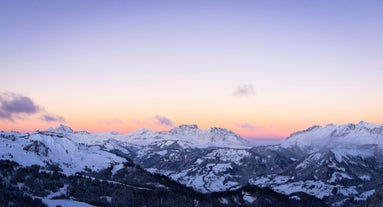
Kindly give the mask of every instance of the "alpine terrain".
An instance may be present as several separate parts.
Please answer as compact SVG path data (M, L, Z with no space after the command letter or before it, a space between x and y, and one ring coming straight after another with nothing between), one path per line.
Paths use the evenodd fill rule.
M34 133L0 132L0 206L93 206L288 206L377 206L383 204L378 197L382 195L383 177L383 125L361 122L356 124L316 126L294 133L279 144L264 146L251 147L250 142L231 131L220 128L199 129L196 125L182 125L167 131L156 132L144 129L128 134L121 134L113 132L103 133L92 133L85 131L74 131L69 127L63 125Z

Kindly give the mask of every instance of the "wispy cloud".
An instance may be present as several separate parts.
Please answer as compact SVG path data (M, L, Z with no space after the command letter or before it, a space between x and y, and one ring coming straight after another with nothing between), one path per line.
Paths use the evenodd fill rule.
M12 121L19 115L22 114L27 114L29 115L38 113L42 109L36 104L35 104L31 98L19 94L11 93L1 93L0 96L0 119L6 119Z
M41 116L40 115L40 120L47 122L55 122L64 123L65 121L65 119L63 117L50 114L45 114Z
M27 115L40 115L39 119L46 122L58 122L62 123L66 121L63 117L55 115L45 111L44 109L37 104L30 98L20 94L12 93L8 92L6 93L0 93L0 119L6 119L4 120L14 121L17 119L23 119Z
M246 123L241 123L237 124L237 126L243 129L251 130L255 130L256 128L257 127L253 125L245 122Z
M243 84L245 85L240 85L236 87L233 93L233 96L240 97L245 97L252 96L256 94L256 91L252 84Z
M173 127L174 125L174 123L169 119L163 116L155 115L157 116L154 116L155 121L156 119L157 124L162 125Z

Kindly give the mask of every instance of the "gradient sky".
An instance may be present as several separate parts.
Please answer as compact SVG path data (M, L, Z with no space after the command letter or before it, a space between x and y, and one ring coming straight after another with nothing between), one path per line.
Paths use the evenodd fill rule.
M285 137L295 131L317 124L358 122L362 120L382 124L383 107L383 1L340 0L300 1L271 0L257 1L178 1L156 0L130 1L68 0L62 1L40 0L1 0L0 5L0 130L31 131L57 125L62 122L77 130L130 132L140 128L166 130L180 124L197 124L202 129L214 126L228 128L245 137Z

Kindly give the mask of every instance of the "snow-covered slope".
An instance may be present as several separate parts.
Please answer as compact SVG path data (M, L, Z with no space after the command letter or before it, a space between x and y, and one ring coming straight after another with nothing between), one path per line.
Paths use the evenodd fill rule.
M281 145L283 147L292 147L296 146L302 148L310 148L314 150L318 150L324 148L331 148L348 147L364 145L373 144L383 147L383 125L379 125L368 123L362 121L357 124L336 125L332 124L323 127L319 126L314 126L309 128L305 130L294 133L284 141Z
M8 132L0 132L0 158L13 160L23 165L33 165L58 164L68 173L73 173L88 168L95 170L103 169L112 165L119 170L126 157L150 171L163 174L179 182L202 192L222 191L236 189L249 183L263 187L269 187L279 192L289 195L296 192L304 192L335 205L344 205L351 199L357 200L363 198L377 186L383 183L383 126L362 122L357 124L316 126L293 134L279 144L268 146L261 146L250 148L251 144L234 133L228 130L220 128L199 129L196 125L181 125L169 131L158 132L142 129L129 134L121 134L113 132L99 133L91 133L84 131L75 131L64 125L31 134Z
M383 182L381 175L383 169L382 136L383 126L361 122L359 124L316 126L300 132L295 133L281 143L273 146L262 146L254 148L229 148L188 150L173 144L167 144L151 146L147 146L135 155L132 154L136 162L153 172L157 172L168 176L186 185L203 192L220 191L237 188L245 184L250 183L264 187L270 187L282 193L289 194L296 192L304 192L325 200L330 203L335 201L343 203L352 198L359 198L361 194L372 189L376 185ZM188 135L195 135L196 133L192 127L187 129ZM177 132L174 134L182 134L184 131Z
M383 171L383 125L372 124L361 121L357 124L353 124L337 125L331 124L324 126L314 126L302 131L294 133L282 142L277 148L290 150L299 152L304 155L303 159L299 159L286 171L279 174L289 178L281 184L271 181L276 178L261 178L254 179L259 181L264 180L260 186L268 186L279 192L289 193L299 191L308 193L322 199L332 200L336 198L337 202L332 205L337 206L345 205L349 202L357 201L364 197L364 192L370 192L376 186L383 183L383 177L381 176Z
M24 166L37 165L44 166L47 164L58 165L63 169L65 173L70 174L84 170L86 168L94 170L103 169L111 165L115 165L116 169L122 167L122 163L127 160L114 154L103 150L102 151L100 146L91 146L81 143L74 142L60 133L55 134L55 132L41 132L39 131L32 134L26 134L11 132L0 132L0 158L12 160Z
M0 132L0 157L3 159L11 159L23 165L28 166L34 164L40 165L51 164L59 164L63 169L69 173L77 172L87 168L95 170L102 169L111 165L121 165L124 159L108 151L119 150L128 155L127 151L131 151L135 153L139 153L143 156L154 148L157 149L167 146L177 146L182 150L188 148L226 147L243 148L249 147L247 141L243 139L231 131L219 128L210 128L206 130L201 130L195 125L182 125L169 131L157 132L144 129L128 134L121 134L113 132L99 133L91 133L84 131L74 131L69 126L60 125L56 128L50 128L44 131L37 131L31 134L27 133L9 132Z
M201 130L195 125L181 125L172 129L169 131L162 131L158 132L145 129L141 129L129 134L121 134L113 132L99 133L77 132L71 131L71 128L60 125L58 128L46 130L49 132L54 132L62 134L74 141L93 145L96 144L102 145L110 140L117 140L126 144L141 146L146 146L155 144L162 145L169 145L175 143L179 144L182 148L199 148L218 147L241 148L248 148L252 145L247 140L242 138L233 132L222 128L209 128L205 130Z

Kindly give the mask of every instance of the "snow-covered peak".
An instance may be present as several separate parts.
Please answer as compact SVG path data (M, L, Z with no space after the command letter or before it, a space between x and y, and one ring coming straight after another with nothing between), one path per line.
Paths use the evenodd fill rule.
M221 128L209 128L205 130L199 129L197 125L181 125L168 131L153 131L146 129L142 129L126 134L119 134L107 132L99 133L59 133L63 136L65 136L77 142L92 145L103 145L111 140L117 140L128 145L142 146L157 145L163 145L163 143L167 143L167 145L171 145L172 143L176 143L184 148L205 148L210 147L245 148L252 146L249 142L233 132L229 130ZM58 133L56 128L48 132L53 132Z
M213 128L209 128L204 132L210 135L211 139L213 139L212 142L215 139L220 139L227 140L229 138L234 138L236 140L241 140L242 138L237 134L232 131L228 130L224 128L220 128L214 127Z
M136 136L143 135L147 135L153 133L153 131L146 129L140 129L138 130L137 130L131 133L131 135L138 135Z
M66 174L71 174L82 171L87 167L91 168L93 170L98 170L103 169L109 166L113 163L121 163L119 167L122 167L122 163L127 160L112 153L101 150L100 146L91 146L82 144L69 138L79 136L74 133L62 134L62 136L56 136L60 133L53 131L38 131L32 134L20 133L12 133L0 132L0 157L15 161L24 166L37 165L45 166L47 163L52 164L59 164L60 166ZM68 128L62 125L57 131L65 131L69 132Z
M315 149L326 148L334 148L348 146L362 145L371 144L375 144L379 145L383 147L383 125L379 125L365 122L362 121L357 124L351 124L339 125L331 124L324 126L314 126L309 128L305 130L294 133L287 138L281 145L284 147L294 146L303 147L307 147Z
M73 129L68 126L61 124L59 126L55 128L50 128L46 130L48 131L60 133L66 134L67 133L72 133L74 132Z
M321 128L321 126L317 125L313 125L315 126L312 126L308 128L307 129L292 133L287 139L289 139L291 137L298 136L296 135L304 134L310 132L319 128ZM330 125L326 125L328 126L332 126L334 124L328 124Z
M170 134L187 135L195 134L199 132L200 132L200 130L196 124L191 124L193 125L181 125L174 128L169 131Z
M197 125L193 124L194 125L181 125L172 129L168 131L156 132L150 131L150 133L146 132L141 134L135 133L127 136L134 137L135 140L144 140L143 144L149 144L154 142L158 142L159 140L175 142L175 140L178 144L183 143L188 147L206 148L207 147L227 147L240 148L249 147L250 145L246 140L240 137L240 136L229 130L221 128L209 128L205 130L199 129ZM129 138L125 140L129 142Z
M371 128L369 129L375 128L383 125L377 125L372 123L361 121L357 124L359 127Z
M237 134L229 130L222 128L212 127L214 128L209 128L201 132L202 136L202 138L207 140L209 144L210 144L214 146L231 147L248 146L250 146L250 143L246 140L241 137Z
M207 129L211 134L216 135L236 135L235 133L224 128L213 127L208 129Z

